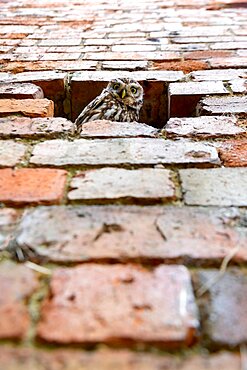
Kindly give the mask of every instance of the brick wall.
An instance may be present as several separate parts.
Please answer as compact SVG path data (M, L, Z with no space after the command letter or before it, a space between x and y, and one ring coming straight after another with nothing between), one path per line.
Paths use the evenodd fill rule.
M3 1L0 8L0 286L0 370L39 370L115 370L208 369L243 370L246 364L247 223L247 216L246 33L246 8L244 2L183 1L125 2L65 2L61 0L51 4L48 0L23 2ZM140 81L145 90L145 102L139 124L96 121L85 124L80 134L75 133L73 122L83 107L96 96L113 76L126 74Z

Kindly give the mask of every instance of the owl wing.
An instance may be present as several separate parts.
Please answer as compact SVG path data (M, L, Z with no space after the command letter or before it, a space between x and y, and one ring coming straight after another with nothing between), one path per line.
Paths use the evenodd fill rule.
M98 96L85 107L77 118L75 122L75 123L77 130L80 129L83 123L94 120L101 119L102 107L105 102L105 100L109 94L109 93L105 88L99 96Z

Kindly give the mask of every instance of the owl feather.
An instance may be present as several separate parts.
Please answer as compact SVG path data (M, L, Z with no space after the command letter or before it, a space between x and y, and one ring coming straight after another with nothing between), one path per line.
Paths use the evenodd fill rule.
M131 79L124 78L122 79L115 79L109 82L106 88L92 101L84 108L76 120L75 124L78 131L81 131L83 123L96 120L107 120L121 122L135 122L139 120L139 113L143 103L143 89L139 83Z

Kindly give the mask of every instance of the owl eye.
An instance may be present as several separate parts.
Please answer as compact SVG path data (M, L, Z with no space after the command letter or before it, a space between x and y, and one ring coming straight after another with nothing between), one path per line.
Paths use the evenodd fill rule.
M113 89L117 90L118 88L119 90L120 84L119 83L115 83L113 86Z
M134 95L137 91L138 90L134 87L131 87L131 91Z

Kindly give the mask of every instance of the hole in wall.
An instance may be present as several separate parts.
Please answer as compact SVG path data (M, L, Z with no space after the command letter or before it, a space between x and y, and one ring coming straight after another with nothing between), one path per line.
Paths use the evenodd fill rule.
M145 123L156 128L162 128L166 124L168 116L168 111L167 84L162 81L137 81L143 86L144 92L144 103L140 113L139 122ZM87 104L91 102L107 85L108 81L74 81L72 80L70 85L71 107L71 114L70 118L74 121Z

